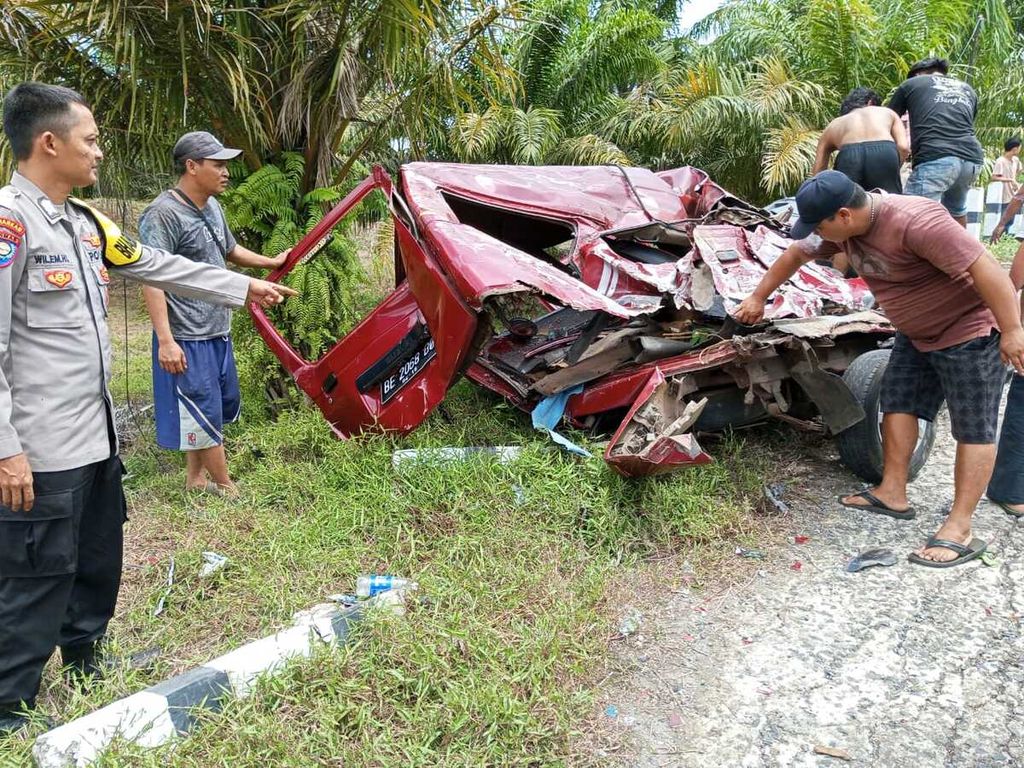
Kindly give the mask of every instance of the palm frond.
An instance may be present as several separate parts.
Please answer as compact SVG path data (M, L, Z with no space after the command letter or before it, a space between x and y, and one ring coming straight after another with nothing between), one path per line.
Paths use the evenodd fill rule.
M451 132L450 144L457 159L463 162L482 162L492 158L508 128L509 110L496 107L492 107L483 113L463 113L457 116Z
M613 143L599 136L591 134L576 136L562 141L552 151L548 161L556 164L573 165L631 165L629 157L623 150Z
M779 127L771 129L767 134L761 177L761 186L769 193L784 194L789 190L795 189L808 176L814 160L816 147L820 131L810 127L798 119L789 118Z
M550 149L555 146L561 137L560 115L559 111L538 107L525 110L514 110L509 126L509 140L512 161L521 164L540 164Z

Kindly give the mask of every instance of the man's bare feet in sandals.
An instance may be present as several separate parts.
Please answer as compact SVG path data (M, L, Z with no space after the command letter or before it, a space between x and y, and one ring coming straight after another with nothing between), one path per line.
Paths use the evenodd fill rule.
M905 493L896 494L880 486L872 489L867 489L854 493L838 497L839 503L845 507L867 511L903 520L913 519L916 514L915 510L910 506Z
M964 521L948 518L930 541L944 541L951 542L969 548L973 540L970 518ZM944 546L930 546L926 544L914 553L921 559L938 563L946 563L959 559L963 559L963 554Z

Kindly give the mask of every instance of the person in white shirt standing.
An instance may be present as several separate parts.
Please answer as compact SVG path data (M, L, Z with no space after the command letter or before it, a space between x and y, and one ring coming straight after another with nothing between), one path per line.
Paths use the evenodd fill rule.
M1019 156L1021 144L1021 139L1015 136L1007 140L1004 145L1004 153L994 161L991 179L992 182L998 182L1002 184L1002 192L1000 202L1000 216L1020 188L1020 184L1017 180L1021 171L1021 162Z

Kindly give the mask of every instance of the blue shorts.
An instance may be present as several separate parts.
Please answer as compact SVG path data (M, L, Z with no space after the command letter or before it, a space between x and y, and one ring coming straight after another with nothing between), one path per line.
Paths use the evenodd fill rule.
M186 356L187 368L183 374L170 374L160 367L158 359L158 343L154 333L152 358L155 419L158 445L165 449L188 451L208 448L223 444L223 425L238 420L241 406L240 392L231 339L227 337L195 341L177 341Z
M967 193L980 174L981 164L953 156L949 156L922 163L914 167L904 189L904 194L924 197L941 202L954 217L962 217L967 215Z

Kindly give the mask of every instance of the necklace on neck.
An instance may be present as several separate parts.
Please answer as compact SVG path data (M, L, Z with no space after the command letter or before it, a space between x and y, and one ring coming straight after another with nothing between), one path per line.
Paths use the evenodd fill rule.
M876 210L875 197L873 194L869 193L870 210L869 215L869 229L873 227L876 219Z

